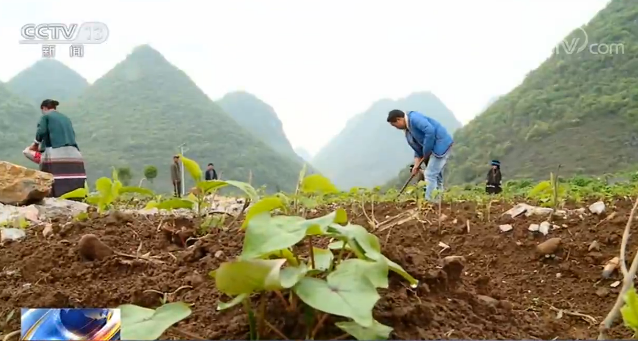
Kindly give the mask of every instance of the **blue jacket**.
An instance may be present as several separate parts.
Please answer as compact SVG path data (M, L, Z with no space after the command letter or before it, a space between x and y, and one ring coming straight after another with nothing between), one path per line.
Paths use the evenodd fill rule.
M422 157L431 153L437 157L443 157L450 149L453 143L453 138L439 122L416 111L409 111L407 114L407 125L406 138L409 144L415 152L415 157Z

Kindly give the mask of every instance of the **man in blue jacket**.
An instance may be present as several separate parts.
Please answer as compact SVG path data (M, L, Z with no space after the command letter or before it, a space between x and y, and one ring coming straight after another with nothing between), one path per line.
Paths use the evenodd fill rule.
M416 111L410 111L406 112L399 110L391 110L388 115L387 121L396 128L405 131L406 139L411 148L414 150L414 165L412 169L412 174L417 174L420 165L424 159L427 165L424 174L425 181L427 182L425 196L426 200L433 202L438 201L438 198L432 199L432 194L435 189L443 190L443 175L444 167L448 159L451 148L453 144L453 138L439 122Z

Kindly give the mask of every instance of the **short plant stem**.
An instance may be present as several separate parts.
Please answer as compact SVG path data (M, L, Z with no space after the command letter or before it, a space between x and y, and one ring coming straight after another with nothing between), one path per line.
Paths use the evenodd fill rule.
M344 239L343 244L340 250L336 260L335 259L334 263L333 263L335 267L340 263L343 257L344 251L347 244L347 243Z
M636 273L638 270L638 250L636 253L629 270L626 270L626 265L624 261L625 257L623 250L626 250L626 245L628 240L628 236L635 213L638 207L638 198L637 198L632 209L623 235L620 258L621 262L621 269L623 273L623 286L612 309L601 323L599 327L599 331L598 340L604 340L608 339L606 332L612 326L618 315L618 314L624 303L624 298L628 290L632 287Z
M297 307L297 300L296 296L292 290L290 292L290 311L295 311Z
M313 242L312 241L312 236L309 236L308 239L310 254L312 269L316 269L315 263Z
M328 315L328 314L323 313L325 314L321 314L321 316L317 322L311 333L310 339L313 341L316 335L323 325Z
M257 318L257 335L260 336L264 335L264 324L265 320L266 302L266 294L265 292L261 294L260 299L259 306L259 310Z

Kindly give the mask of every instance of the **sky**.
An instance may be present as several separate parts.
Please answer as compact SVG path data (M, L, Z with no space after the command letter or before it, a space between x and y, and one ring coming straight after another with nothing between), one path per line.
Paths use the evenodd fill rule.
M432 91L452 110L461 122L466 123L478 114L492 97L508 93L547 58L568 33L587 23L609 0L325 0L321 1L277 0L55 0L0 0L0 81L6 81L41 58L41 46L19 44L21 28L24 24L102 22L109 27L109 39L101 45L86 45L84 58L69 58L67 46L59 45L56 58L78 72L90 82L95 81L127 56L136 45L149 44L160 52L173 64L187 73L213 101L232 91L242 90L252 93L273 107L283 123L285 132L294 147L302 147L314 155L345 126L348 119L368 109L374 102L383 98L399 99L417 91Z

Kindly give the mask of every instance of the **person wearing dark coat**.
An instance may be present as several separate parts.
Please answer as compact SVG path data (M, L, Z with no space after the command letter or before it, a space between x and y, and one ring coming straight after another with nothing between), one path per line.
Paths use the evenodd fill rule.
M486 193L491 194L498 194L502 192L501 182L502 178L500 167L500 162L497 160L492 160L491 165L492 166L487 175L486 186Z

